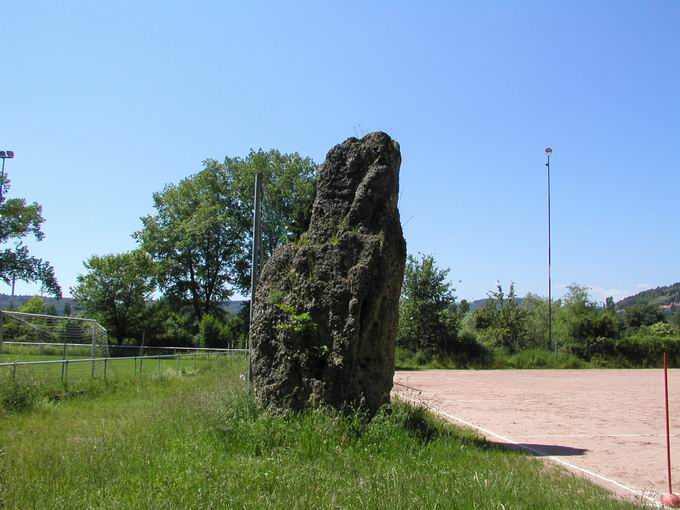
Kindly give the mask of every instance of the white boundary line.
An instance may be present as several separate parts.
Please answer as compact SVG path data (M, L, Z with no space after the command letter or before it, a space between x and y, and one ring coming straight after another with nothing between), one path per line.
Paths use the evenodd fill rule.
M646 500L656 508L663 508L658 499L655 499L636 489L627 486L615 480L605 477L594 472L571 463L555 456L546 456L543 452L519 443L512 439L493 432L489 430L469 422L461 418L447 413L425 402L421 402L401 394L396 390L397 396L418 405L425 404L428 409L444 417L459 423L467 427L477 430L486 436L490 436L500 440L505 443L511 444L542 458L545 458L571 469L585 474L589 476L615 486Z
M513 437L518 438L601 438L599 437L607 438L628 437L632 438L639 437L658 437L665 438L665 434L540 434L538 435L518 435ZM671 434L671 436L680 436L680 432L675 434Z

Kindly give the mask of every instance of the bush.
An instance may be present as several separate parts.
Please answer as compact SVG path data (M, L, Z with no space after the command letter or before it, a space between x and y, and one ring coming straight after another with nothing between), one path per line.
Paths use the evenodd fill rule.
M23 378L7 376L0 380L0 407L6 411L17 412L24 411L32 408L34 404L36 396L36 387L28 380Z
M673 327L669 324L664 322L658 322L649 326L649 332L651 336L664 337L669 337L673 335L674 331Z
M206 314L200 319L199 326L198 343L200 347L207 348L223 348L227 346L223 335L223 325L219 320L212 315Z
M414 361L416 364L421 366L426 365L431 362L433 358L431 353L427 352L421 351L416 352L416 353L414 357Z
M486 346L478 341L476 337L473 333L466 331L462 331L458 338L453 344L452 355L459 363L466 365L472 364L479 365L491 364L494 356L492 351Z
M515 354L509 355L502 352L498 354L493 368L535 369L545 368L558 369L568 369L583 368L585 364L582 360L572 354L563 352L554 352L538 349L529 349Z
M676 337L642 336L630 336L616 340L616 339L600 337L571 343L567 347L567 351L585 360L594 362L599 366L611 366L610 362L614 361L616 366L647 367L656 367L661 366L664 352L669 354L669 364L673 366L680 366L680 338Z

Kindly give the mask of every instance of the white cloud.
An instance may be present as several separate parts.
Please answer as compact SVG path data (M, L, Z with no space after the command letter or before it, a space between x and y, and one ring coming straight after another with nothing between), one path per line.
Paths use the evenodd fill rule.
M615 302L639 292L639 285L637 290L622 289L612 288L605 288L594 286L590 286L591 292L592 297L597 301L604 302L608 296L612 296Z

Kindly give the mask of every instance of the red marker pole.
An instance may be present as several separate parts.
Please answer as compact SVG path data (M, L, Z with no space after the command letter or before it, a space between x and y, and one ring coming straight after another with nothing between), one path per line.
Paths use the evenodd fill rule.
M674 508L680 507L680 497L672 492L671 466L670 441L670 426L669 409L668 386L668 357L666 352L664 352L664 379L665 399L666 433L667 464L668 474L668 493L661 498L661 503L666 506Z

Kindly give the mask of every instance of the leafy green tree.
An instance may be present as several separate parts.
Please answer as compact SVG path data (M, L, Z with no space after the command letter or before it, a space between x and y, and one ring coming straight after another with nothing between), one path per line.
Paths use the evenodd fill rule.
M198 341L199 347L210 348L226 348L226 342L223 336L223 324L214 316L210 314L206 314L200 319L198 328L199 330Z
M244 348L246 345L246 340L248 335L249 323L249 309L247 306L237 314L227 316L224 322L222 334L228 348Z
M588 287L574 283L569 286L559 318L566 331L567 336L573 340L584 340L602 338L618 338L620 334L620 324L616 314L600 307L590 297Z
M610 313L616 313L614 300L612 296L610 296L606 298L605 303L605 309Z
M43 298L38 296L33 296L18 307L18 311L23 313L40 314L46 314L48 309L48 305L47 301Z
M66 302L64 305L63 312L63 316L67 317L72 315L72 308L70 304L71 303Z
M481 331L483 339L496 347L504 348L510 352L517 352L525 347L527 335L526 310L518 304L513 281L510 285L507 298L499 281L496 290L490 292L486 305L476 312L476 328Z
M260 171L264 177L263 230L263 256L265 260L278 245L297 238L307 228L315 191L317 167L309 158L303 158L296 154L289 155L273 150L268 152L253 151L245 158L226 158L223 163L208 159L200 172L183 180L177 185L169 185L161 192L154 194L155 214L142 218L143 229L135 234L143 249L149 253L158 264L158 280L161 288L169 299L179 307L188 303L191 307L195 320L199 322L203 315L217 313L220 303L229 299L235 289L248 293L250 280L250 256L253 198L255 175Z
M658 322L647 327L649 332L652 336L667 337L672 336L674 332L673 328L670 324L663 322Z
M225 171L233 174L239 200L243 205L250 216L253 205L255 177L258 172L262 173L264 191L262 209L262 222L263 254L265 260L271 255L276 247L287 242L296 240L307 230L311 216L312 205L315 197L318 167L310 158L301 156L297 153L285 154L276 150L264 151L260 150L256 151L252 150L246 158L225 158L223 165ZM249 228L248 233L248 247L251 241L251 232ZM252 221L249 215L247 221Z
M549 310L547 298L536 295L529 292L523 299L522 306L526 314L526 342L528 347L553 348L547 345L549 338L549 323L548 314ZM553 319L558 315L560 310L561 303L559 300L552 303ZM553 335L558 338L557 325L557 321L553 320Z
M459 319L456 309L454 291L447 279L449 269L438 269L432 255L421 255L419 259L409 255L407 260L400 304L400 313L397 342L401 346L414 351L423 351L429 353L450 352L457 339Z
M676 329L676 330L680 330L680 309L676 309L676 311L671 315L670 322Z
M665 322L665 315L658 307L650 304L636 304L625 309L624 314L624 321L628 330L634 330L644 326L650 326L658 322Z
M135 234L142 247L157 262L157 276L160 287L168 298L178 308L187 303L193 311L194 320L199 321L204 314L215 312L221 302L228 300L234 287L242 287L246 281L240 276L247 271L248 259L245 255L246 233L249 228L245 206L238 201L234 187L233 175L224 171L221 165L214 161L206 161L202 171L181 181L178 185L167 185L164 190L153 195L156 214L142 217L143 229Z
M35 257L31 256L27 247L22 244L28 237L40 241L45 237L40 227L44 221L42 214L42 206L35 202L30 204L23 198L15 198L7 199L6 195L10 188L10 180L6 178L2 184L2 194L0 198L0 279L9 285L13 285L16 280L41 283L43 291L60 298L61 289L55 276L53 267L47 262Z
M101 256L93 256L84 263L87 273L78 275L76 286L71 288L71 292L88 315L96 318L120 341L134 336L140 332L140 324L145 313L146 303L155 288L153 262L148 255L139 250L117 254Z

